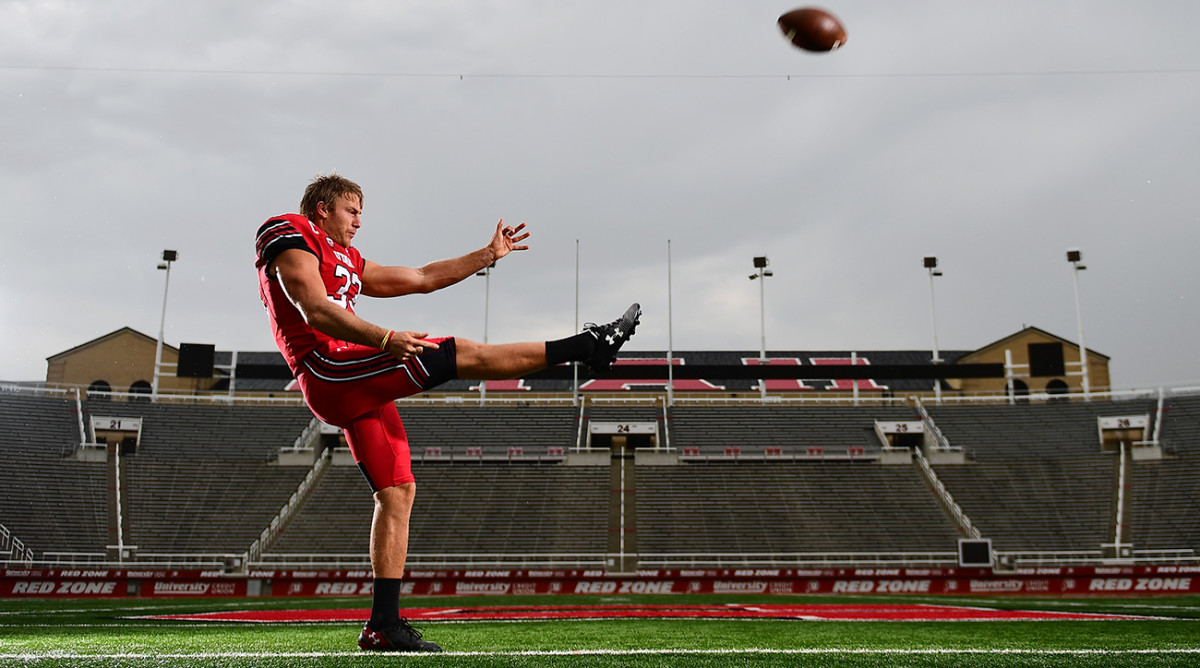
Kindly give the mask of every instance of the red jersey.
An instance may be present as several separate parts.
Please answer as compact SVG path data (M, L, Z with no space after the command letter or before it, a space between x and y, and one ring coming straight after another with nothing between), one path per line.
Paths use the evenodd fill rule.
M357 249L343 247L305 217L298 214L287 214L269 219L258 229L256 243L256 267L259 277L260 296L269 314L273 333L278 347L292 371L296 373L301 360L313 350L334 339L308 325L297 308L288 298L276 277L266 272L266 267L286 249L299 249L311 253L318 258L321 277L326 289L328 299L353 313L357 297L362 288L361 277L365 262Z

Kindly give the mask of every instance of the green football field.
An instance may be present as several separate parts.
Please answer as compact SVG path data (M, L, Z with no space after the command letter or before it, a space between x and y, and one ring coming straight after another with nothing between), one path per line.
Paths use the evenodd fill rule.
M367 654L355 646L361 622L258 623L144 619L156 615L223 612L366 608L368 599L50 600L0 600L0 664L27 666L369 666L381 665L462 666L790 666L832 668L843 666L1200 666L1200 597L1092 599L764 596L684 596L624 597L446 597L403 600L410 607L467 608L502 606L658 606L803 604L849 606L885 605L962 606L977 610L1013 610L1122 615L1133 619L1062 621L905 621L817 621L810 619L556 619L533 621L421 621L426 637L442 645L447 652L436 655Z

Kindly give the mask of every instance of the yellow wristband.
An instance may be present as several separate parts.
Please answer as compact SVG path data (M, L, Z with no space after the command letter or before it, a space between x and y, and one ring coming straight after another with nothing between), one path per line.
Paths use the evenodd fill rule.
M394 330L389 330L384 336L379 346L381 350L386 351L387 346L391 339L394 334Z

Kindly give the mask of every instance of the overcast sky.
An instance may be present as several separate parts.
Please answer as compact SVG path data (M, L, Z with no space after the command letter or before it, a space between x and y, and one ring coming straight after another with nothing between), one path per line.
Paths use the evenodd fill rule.
M848 45L831 55L798 52L780 36L774 20L795 5L759 0L611 0L607 2L288 1L0 0L0 181L5 247L0 255L0 380L42 380L47 357L124 326L157 336L166 274L156 268L162 249L176 249L164 329L167 343L212 343L222 350L273 350L253 271L253 233L271 215L294 211L311 176L334 169L365 187L364 227L354 242L367 258L386 264L417 265L482 247L499 219L529 224L532 249L501 261L491 277L488 341L557 338L575 331L577 265L580 321L609 321L636 300L645 311L633 350L757 350L760 342L759 284L748 280L754 256L767 255L775 275L765 285L766 347L777 350L929 349L933 342L926 254L940 261L935 291L937 337L941 350L976 349L1030 325L1077 341L1076 305L1067 248L1081 248L1087 269L1079 274L1085 344L1110 357L1117 388L1200 384L1200 288L1196 257L1200 249L1200 3L1178 1L1040 0L998 2L851 0L828 5L848 27ZM484 279L472 278L440 293L386 301L359 299L359 315L392 328L484 338Z

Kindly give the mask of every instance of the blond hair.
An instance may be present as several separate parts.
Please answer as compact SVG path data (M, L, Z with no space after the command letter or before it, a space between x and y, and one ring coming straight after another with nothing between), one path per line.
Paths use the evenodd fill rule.
M333 172L327 174L318 174L309 184L306 188L300 203L299 213L311 219L316 213L318 203L323 201L331 207L339 196L354 196L358 198L360 207L362 206L363 194L361 187L356 183Z

